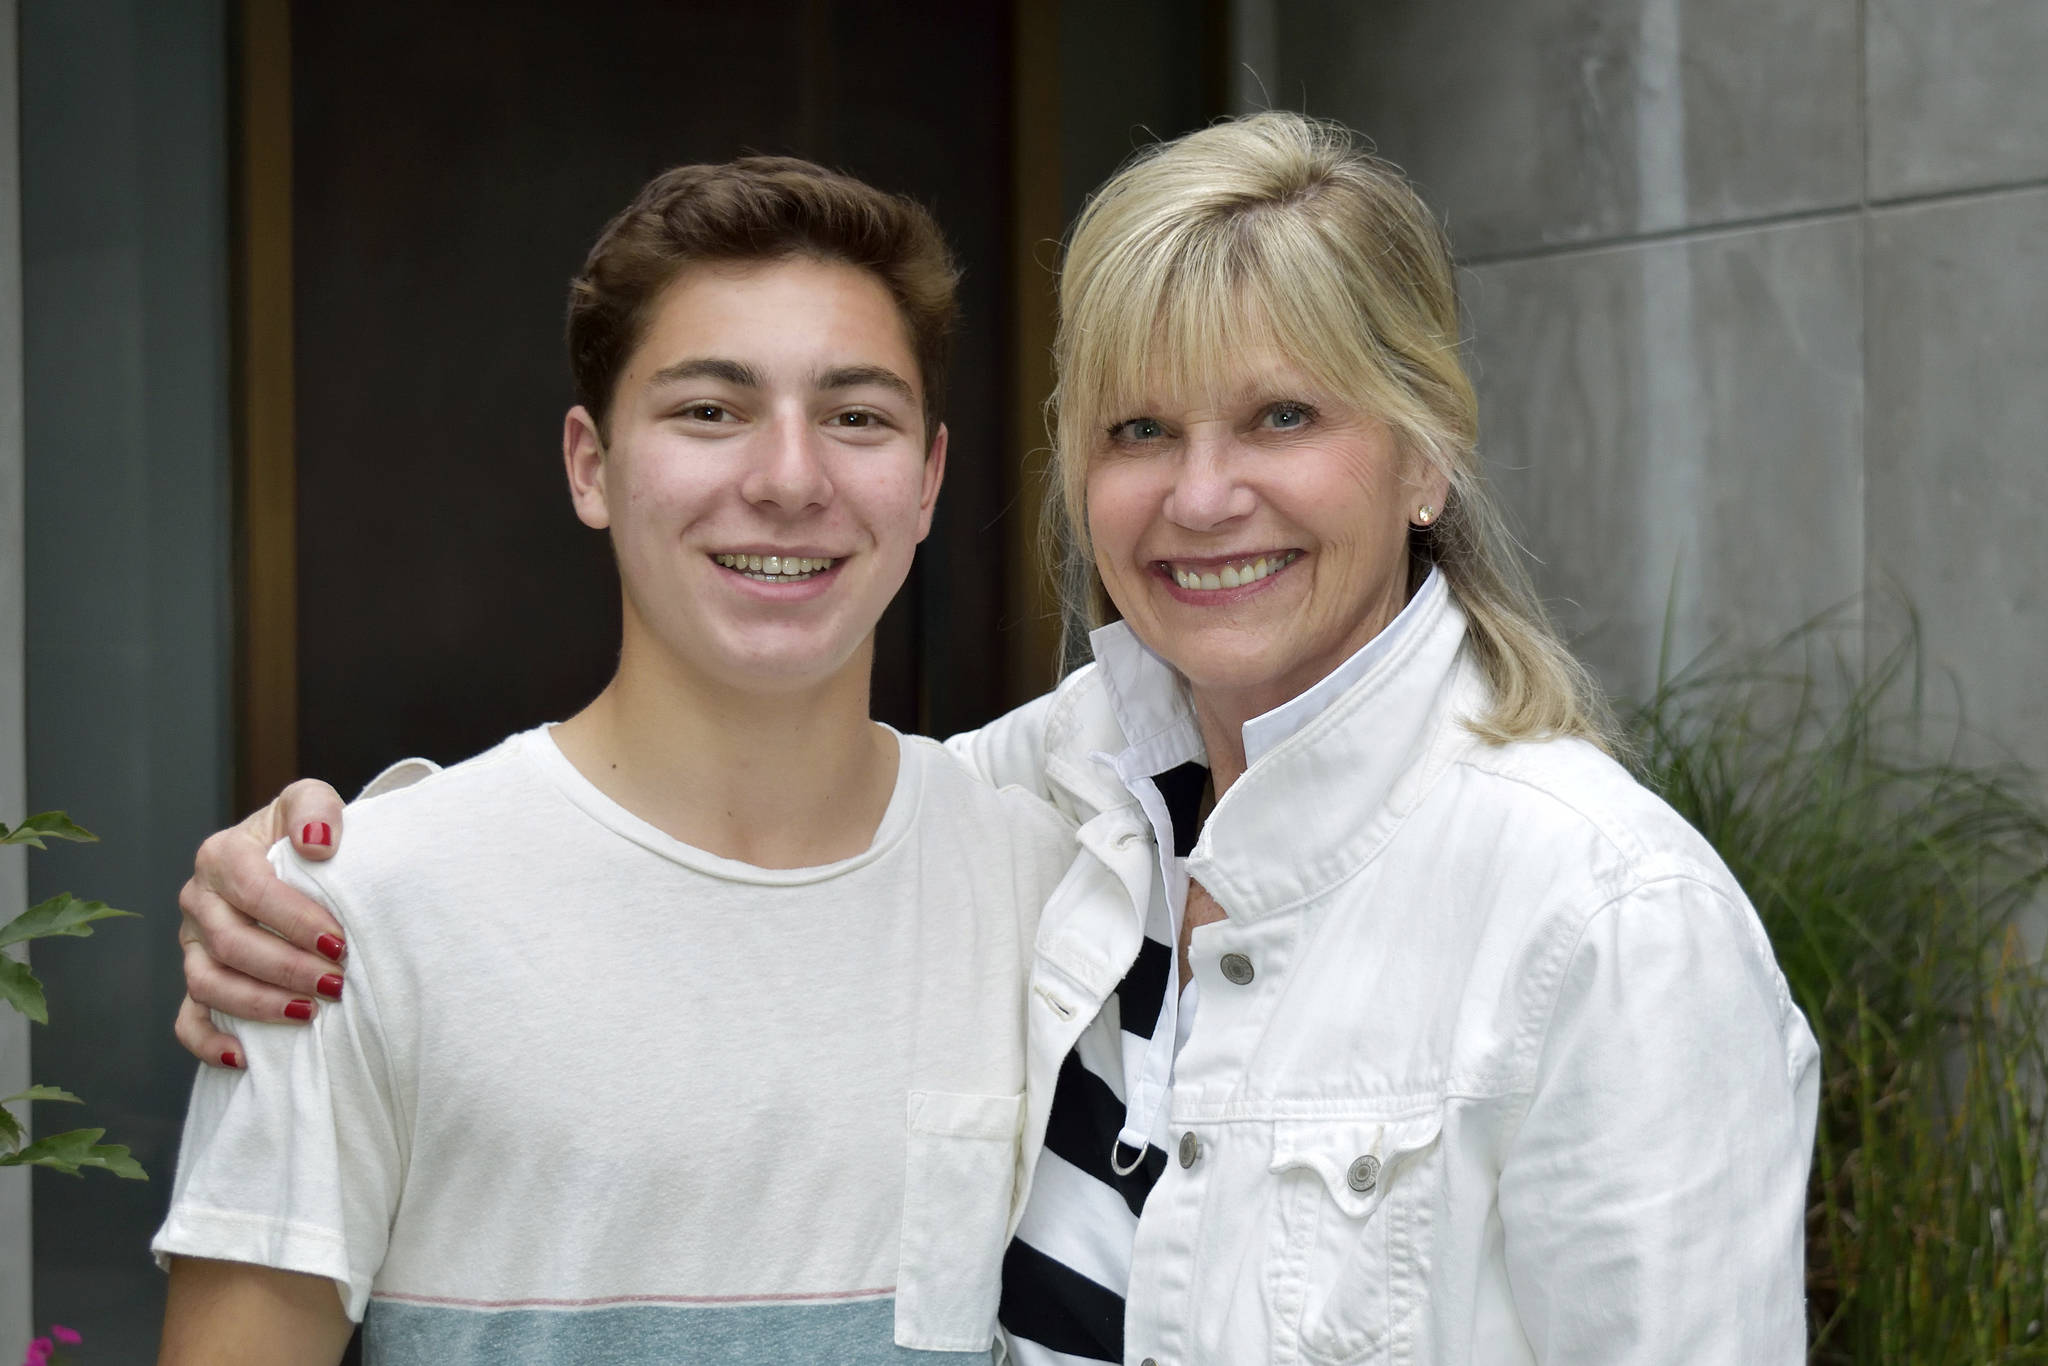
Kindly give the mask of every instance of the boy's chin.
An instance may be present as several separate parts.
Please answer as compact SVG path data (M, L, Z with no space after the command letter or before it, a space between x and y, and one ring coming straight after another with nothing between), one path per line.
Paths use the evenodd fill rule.
M863 683L872 664L866 647L872 639L872 630L865 636L849 645L832 648L798 648L738 649L721 662L716 672L732 688L766 697L800 695L843 680L851 673L858 673Z

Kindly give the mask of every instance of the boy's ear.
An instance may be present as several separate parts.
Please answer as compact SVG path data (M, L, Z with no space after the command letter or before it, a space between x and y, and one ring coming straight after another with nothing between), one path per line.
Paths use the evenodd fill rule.
M922 479L918 539L920 543L928 536L937 499L943 479L948 441L948 428L942 423L937 426L925 460Z
M609 527L609 512L605 489L606 459L595 421L586 408L578 404L565 415L563 434L563 456L574 508L579 520L596 530Z

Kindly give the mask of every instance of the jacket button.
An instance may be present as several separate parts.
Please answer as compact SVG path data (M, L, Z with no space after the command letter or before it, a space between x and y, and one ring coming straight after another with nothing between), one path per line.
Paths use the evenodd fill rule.
M1253 979L1255 974L1251 960L1243 954L1232 952L1222 956L1219 965L1223 976L1230 982L1240 986L1249 984Z
M1375 1188L1381 1169L1380 1159L1370 1155L1358 1157L1347 1170L1347 1182L1351 1189L1361 1194L1369 1193Z
M1193 1165L1200 1153L1200 1144L1195 1134L1191 1131L1183 1134L1178 1147L1178 1157L1180 1165L1185 1169Z

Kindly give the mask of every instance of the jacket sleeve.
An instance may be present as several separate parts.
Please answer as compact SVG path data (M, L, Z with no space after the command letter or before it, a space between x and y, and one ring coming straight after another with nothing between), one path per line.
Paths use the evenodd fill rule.
M946 748L970 767L983 781L998 787L1017 786L1047 801L1053 798L1046 779L1044 746L1048 719L1059 694L1048 692L979 728L952 736L944 742Z
M1795 1366L1805 1360L1804 1213L1818 1094L1817 1050L1747 904L1702 881L1676 876L1638 889L1594 913L1561 964L1529 1109L1504 1158L1498 1193L1508 1271L1521 1324L1538 1360L1547 1363L1724 1363L1728 1366Z

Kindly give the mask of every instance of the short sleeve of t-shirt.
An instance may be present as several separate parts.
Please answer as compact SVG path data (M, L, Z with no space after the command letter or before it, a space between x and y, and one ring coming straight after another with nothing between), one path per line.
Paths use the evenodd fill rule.
M335 1282L350 1319L362 1320L376 1271L383 1261L402 1180L403 1155L368 972L353 972L343 1002L325 1004L307 1026L231 1021L246 1054L245 1071L201 1067L192 1093L169 1214L151 1245L160 1262L173 1255L244 1262L327 1277ZM347 914L282 842L270 854L284 881L328 905L348 927Z

